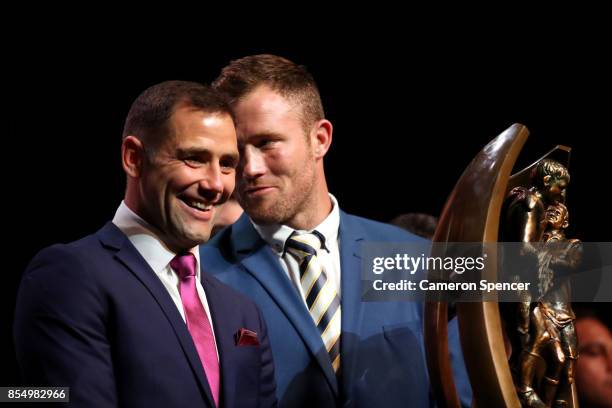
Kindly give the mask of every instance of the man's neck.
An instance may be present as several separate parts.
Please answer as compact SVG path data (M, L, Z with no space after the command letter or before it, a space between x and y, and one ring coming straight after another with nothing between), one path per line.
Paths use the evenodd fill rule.
M327 191L325 191L322 195L318 196L316 201L312 203L305 203L304 208L300 212L290 219L286 220L283 224L297 230L311 230L324 221L327 216L332 212L332 202Z

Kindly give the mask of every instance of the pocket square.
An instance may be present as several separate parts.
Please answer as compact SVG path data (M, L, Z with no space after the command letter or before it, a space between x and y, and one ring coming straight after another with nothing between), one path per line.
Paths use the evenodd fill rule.
M243 328L242 328L234 335L235 341L237 346L259 345L258 336L256 332Z

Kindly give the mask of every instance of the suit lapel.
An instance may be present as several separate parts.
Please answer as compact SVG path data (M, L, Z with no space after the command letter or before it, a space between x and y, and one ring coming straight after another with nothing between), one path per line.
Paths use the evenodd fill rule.
M186 325L167 291L159 279L129 240L115 225L110 222L98 232L102 244L107 248L116 252L114 257L137 277L148 290L159 305L171 325L188 360L194 374L197 379L202 391L206 396L210 405L214 406L212 395L193 341Z
M338 396L338 386L336 377L323 344L320 334L299 294L293 286L279 262L278 257L260 237L246 216L242 216L234 226L232 232L232 241L237 257L245 268L265 289L299 334L310 352L322 370L335 395Z
M201 279L212 318L217 348L219 355L221 379L221 405L229 407L234 406L234 395L236 391L236 374L234 371L239 365L233 361L232 351L235 349L235 341L232 334L233 324L238 320L234 318L235 312L232 302L227 302L217 288L217 282L202 272Z
M344 393L348 392L352 379L357 356L357 350L359 342L360 330L363 314L363 304L361 300L361 245L365 237L364 231L345 213L340 211L340 228L339 232L340 244L341 278L341 285L342 289L341 296L342 315L341 324L342 328L341 349L341 356L342 388Z

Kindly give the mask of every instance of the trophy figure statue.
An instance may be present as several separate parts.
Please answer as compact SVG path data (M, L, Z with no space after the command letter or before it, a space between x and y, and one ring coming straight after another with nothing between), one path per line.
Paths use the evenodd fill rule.
M517 391L522 405L526 407L567 407L573 381L573 369L576 358L576 339L573 322L575 318L570 304L571 288L567 275L581 259L581 241L566 239L564 230L569 226L569 216L565 201L565 195L570 179L567 169L557 161L544 158L532 169L529 186L519 186L512 189L506 199L505 211L504 240L523 242L523 255L532 255L536 262L535 270L538 278L539 299L524 298L516 307L516 332L509 331L507 335L514 341L512 365L514 369ZM540 362L544 364L544 374L536 381L537 366ZM516 335L521 340L516 342Z

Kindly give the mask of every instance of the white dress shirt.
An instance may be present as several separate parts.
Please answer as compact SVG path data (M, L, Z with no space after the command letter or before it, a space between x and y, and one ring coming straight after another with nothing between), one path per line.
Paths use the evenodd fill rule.
M321 223L311 230L306 231L302 230L297 230L298 233L311 232L315 229L325 237L325 245L329 252L324 249L317 250L317 257L321 263L329 281L334 283L339 299L341 295L341 277L339 243L339 229L340 217L338 204L336 199L333 195L329 194L332 204L332 211ZM284 246L286 241L295 230L289 226L275 224L271 225L258 225L251 220L252 224L263 240L267 242L279 258L280 263L293 285L300 294L305 304L307 303L300 283L300 272L298 260L288 252L284 251Z
M112 221L128 238L163 284L185 322L185 315L179 291L179 278L177 274L169 265L173 258L177 255L168 249L162 241L157 237L156 229L135 213L122 201ZM189 251L195 255L196 263L196 289L210 323L214 334L213 322L208 305L206 295L201 283L200 259L198 247L194 247ZM217 347L215 336L215 349Z

